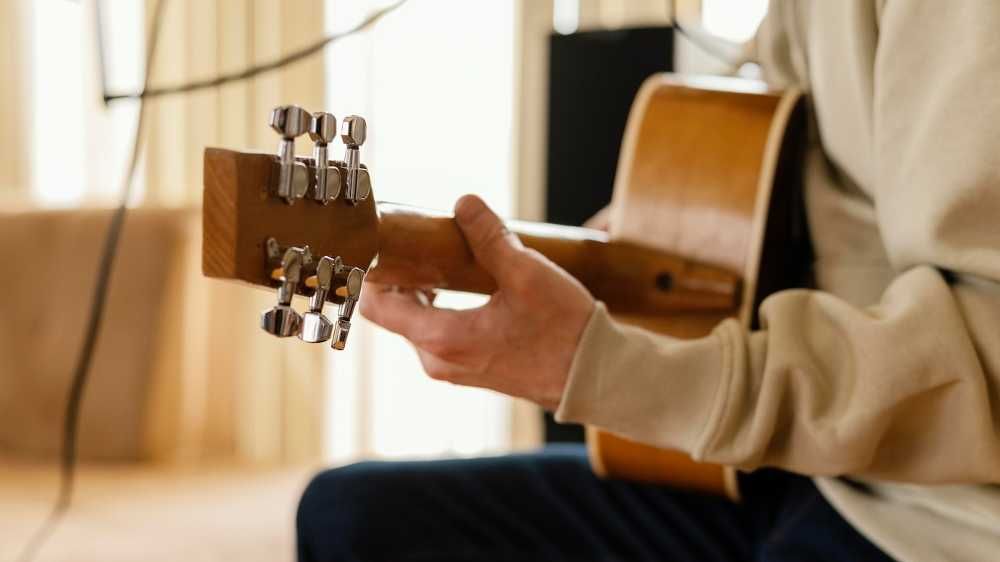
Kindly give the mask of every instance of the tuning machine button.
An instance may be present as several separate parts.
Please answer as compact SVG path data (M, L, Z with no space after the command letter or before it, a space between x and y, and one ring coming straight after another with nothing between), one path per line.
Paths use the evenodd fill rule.
M269 124L281 137L278 148L278 156L280 169L276 194L290 204L306 195L310 181L308 169L305 165L295 160L295 139L308 131L311 123L311 117L305 109L292 105L275 107L270 114Z
M367 170L361 168L360 157L360 148L366 140L366 121L360 116L353 115L345 118L341 127L341 138L346 147L344 159L346 178L345 198L352 206L368 198L371 190L370 181Z
M291 302L301 278L302 269L305 264L311 262L311 255L308 247L302 248L292 247L285 251L281 261L282 274L277 294L278 302L274 307L261 313L261 326L263 330L277 337L289 337L299 333L302 321L302 317L291 307Z
M330 339L333 329L333 324L322 312L335 275L335 271L343 267L339 257L332 258L325 255L319 262L316 269L317 287L309 302L309 311L303 315L301 329L299 333L299 338L310 343L321 343Z
M364 271L359 268L354 268L343 266L340 272L345 281L345 289L346 293L344 301L340 306L338 314L338 319L333 331L331 347L336 350L344 350L351 327L351 319L360 298L364 277Z
M315 163L315 183L313 198L324 205L334 200L339 195L341 186L341 177L339 168L329 166L328 144L336 137L337 131L336 119L334 115L326 112L317 112L312 115L309 128L309 136L314 142L313 158Z

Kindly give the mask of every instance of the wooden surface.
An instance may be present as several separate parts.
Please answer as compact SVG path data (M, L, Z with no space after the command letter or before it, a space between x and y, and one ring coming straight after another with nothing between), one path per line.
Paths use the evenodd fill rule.
M787 141L788 123L799 106L798 93L779 94L748 82L717 79L711 81L685 80L669 74L651 77L641 89L633 106L623 143L610 215L609 230L612 240L632 242L715 265L742 278L744 294L740 305L729 310L655 319L624 317L619 319L677 337L692 338L704 336L725 317L739 317L748 328L752 324L756 298L763 292L756 282L765 243L764 234L776 178L784 182L780 192L783 198L797 179L794 172L779 171L779 165L796 165L797 158L782 157L783 151L802 145L798 121L791 131L794 141ZM596 428L587 428L589 452L594 469L603 476L692 487L738 499L735 475L730 468L694 462L685 454L636 443ZM774 236L788 235L787 230L771 229ZM786 217L776 217L776 222L788 222ZM780 251L778 241L769 246ZM778 208L790 211L790 204Z
M186 560L256 562L295 562L295 532L292 524L303 489L322 466L315 463L287 466L262 463L258 465L168 463L81 462L76 471L77 482L72 505L32 562L177 562ZM24 560L22 549L49 517L60 473L52 464L10 456L0 452L0 560L7 562ZM61 418L61 408L53 410L53 417Z

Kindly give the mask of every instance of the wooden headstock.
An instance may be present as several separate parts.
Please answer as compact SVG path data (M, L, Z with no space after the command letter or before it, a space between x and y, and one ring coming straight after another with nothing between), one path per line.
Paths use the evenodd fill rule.
M272 260L268 259L267 240L274 238L282 247L309 246L314 256L339 256L345 264L368 270L378 252L378 218L373 196L353 205L341 198L324 205L307 197L288 204L274 193L279 171L278 159L272 154L241 152L217 148L206 148L204 155L203 251L202 256L203 273L210 277L238 280L256 285L277 286ZM340 297L332 290L328 300L339 303ZM299 290L304 294L310 292L307 280Z

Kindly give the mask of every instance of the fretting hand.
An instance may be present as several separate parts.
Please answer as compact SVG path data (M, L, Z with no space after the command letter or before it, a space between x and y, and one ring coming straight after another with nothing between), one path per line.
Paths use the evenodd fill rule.
M367 284L361 303L361 313L370 320L408 339L415 347L426 372L433 378L462 385L488 388L510 395L528 399L553 410L560 401L579 340L594 307L594 299L578 281L538 252L524 248L517 237L506 229L500 219L477 196L464 196L455 205L455 218L479 265L495 279L498 288L487 304L475 309L455 310L435 308L426 290Z

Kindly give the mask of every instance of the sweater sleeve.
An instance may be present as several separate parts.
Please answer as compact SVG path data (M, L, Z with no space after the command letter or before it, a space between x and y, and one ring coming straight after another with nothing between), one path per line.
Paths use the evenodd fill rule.
M685 450L698 459L750 469L767 465L815 475L852 475L921 483L1000 483L1000 163L1000 4L968 0L944 9L938 1L887 2L879 22L879 38L874 65L872 124L874 206L886 253L897 275L875 305L861 308L822 291L794 290L774 294L760 306L761 330L747 334L734 320L721 323L708 337L681 341L620 325L598 306L583 336L556 419L594 424L643 442Z

